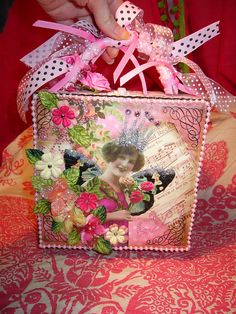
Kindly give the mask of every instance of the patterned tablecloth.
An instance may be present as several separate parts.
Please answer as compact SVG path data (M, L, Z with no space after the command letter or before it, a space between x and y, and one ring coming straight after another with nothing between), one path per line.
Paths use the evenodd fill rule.
M195 223L192 235L192 246L190 252L180 253L145 251L124 251L114 252L108 256L103 256L91 251L86 251L55 249L38 249L36 216L32 213L33 201L33 192L30 180L32 169L25 158L24 149L32 146L32 132L31 127L22 133L14 142L5 149L0 174L0 306L1 313L100 313L106 314L128 313L236 313L236 274L235 270L236 248L236 152L235 136L236 132L235 113L226 115L213 113L205 151Z

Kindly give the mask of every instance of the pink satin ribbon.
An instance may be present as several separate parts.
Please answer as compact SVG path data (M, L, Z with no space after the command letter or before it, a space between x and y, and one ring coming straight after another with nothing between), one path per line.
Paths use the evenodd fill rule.
M77 29L74 27L69 26L53 22L50 22L39 20L33 24L33 26L38 27L55 30L74 35L85 39L91 42L95 42L96 40L96 39L92 34L87 32L80 29Z
M173 40L169 30L161 26L143 23L142 18L143 11L128 1L125 1L117 11L116 16L117 22L122 26L127 28L131 35L129 40L118 41L107 37L103 37L95 36L90 33L91 29L97 34L97 30L91 25L86 27L86 22L79 25L69 26L51 22L37 21L34 26L60 31L50 39L24 58L22 60L29 64L31 59L38 60L37 65L25 77L19 87L18 97L17 102L20 115L24 119L27 106L27 98L34 93L37 88L29 89L29 82L31 79L46 83L64 74L63 78L51 87L50 91L56 92L66 87L69 82L75 83L83 69L90 64L93 64L109 45L117 47L123 51L124 55L114 72L114 81L117 81L129 60L134 64L135 68L121 77L120 82L121 86L134 77L134 76L139 75L142 85L144 95L147 95L147 88L144 76L143 71L153 66L158 70L159 68L160 79L164 86L164 90L171 90L172 84L174 89L172 93L176 93L176 89L194 95L199 95L187 80L185 76L175 70L174 65L179 62L187 64L195 73L203 85L211 103L214 104L215 100L213 87L210 81L195 63L184 57L186 52L177 53L172 49L185 45L190 46L186 40L180 40L180 43L172 43ZM203 32L214 33L214 37L218 29L218 23L214 23L203 29ZM133 54L136 49L145 56L146 63L141 65ZM204 35L201 30L193 34L192 40ZM73 43L66 47L62 41L66 38ZM58 58L61 59L62 67L58 61L53 68L51 63ZM42 73L47 73L46 68L50 68L51 73L42 78ZM187 49L188 53L196 47L193 46ZM202 39L203 43L208 40L205 35ZM46 60L43 53L46 49ZM190 42L191 35L187 37ZM68 59L73 60L73 65ZM68 37L63 37L65 33ZM82 30L82 26L86 31ZM163 76L165 73L167 77Z

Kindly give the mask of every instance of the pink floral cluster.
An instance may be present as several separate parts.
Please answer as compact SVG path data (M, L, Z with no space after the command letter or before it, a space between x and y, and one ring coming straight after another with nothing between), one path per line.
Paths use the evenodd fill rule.
M75 202L76 206L81 209L85 216L88 215L86 218L86 222L81 232L81 238L82 242L87 243L91 242L94 238L94 237L103 235L106 231L105 227L102 225L99 218L90 213L98 207L98 198L96 194L86 192L82 192Z
M51 203L51 212L53 219L57 222L64 223L64 230L68 235L75 227L81 236L81 242L87 244L91 244L94 238L98 237L104 234L106 231L105 227L101 223L100 219L92 214L92 211L96 209L99 205L98 203L99 199L95 193L82 192L79 196L68 188L67 182L61 178L56 181L54 185L50 190L45 193L45 195Z
M131 208L133 204L142 202L145 198L146 194L145 192L150 192L154 190L155 188L155 186L153 182L147 181L143 182L138 185L136 183L133 179L129 178L121 178L120 181L121 185L123 185L128 193L129 193L130 205L129 207Z

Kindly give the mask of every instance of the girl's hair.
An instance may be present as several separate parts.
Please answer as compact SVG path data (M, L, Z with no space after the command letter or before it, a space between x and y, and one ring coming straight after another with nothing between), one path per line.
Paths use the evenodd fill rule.
M108 162L112 162L116 160L120 154L125 154L132 155L137 154L137 158L135 163L134 166L133 171L137 171L141 169L144 166L145 162L143 153L142 153L133 146L121 146L117 144L117 143L113 141L114 142L109 142L105 144L102 148L102 153L105 161Z

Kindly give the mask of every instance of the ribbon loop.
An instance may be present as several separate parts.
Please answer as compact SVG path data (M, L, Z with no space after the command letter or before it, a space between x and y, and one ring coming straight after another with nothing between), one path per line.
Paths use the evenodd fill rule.
M71 26L62 25L57 23L41 21L37 21L34 26L52 29L59 32L20 60L32 68L25 76L19 85L17 101L18 110L23 120L25 120L25 113L28 108L28 99L34 92L52 80L57 79L55 85L51 86L50 91L69 90L76 91L76 87L79 82L93 88L103 90L109 90L109 82L100 74L93 72L93 64L108 46L116 47L123 51L124 55L114 72L114 81L117 81L129 60L134 64L135 68L120 78L120 85L124 84L135 76L139 75L142 85L144 95L147 95L147 89L143 71L154 65L160 76L160 80L166 94L173 95L177 94L179 90L194 95L207 98L212 105L223 111L227 110L227 100L234 98L204 75L199 66L185 57L188 54L207 41L219 34L219 22L214 23L174 43L172 31L166 27L143 22L143 10L126 0L118 9L115 16L118 24L130 31L130 39L119 41L106 37L93 25L86 21L79 21ZM174 66L179 62L183 62L193 70L195 74L180 74ZM94 85L91 80L94 75L103 79L103 87ZM145 60L144 64L140 65L133 53L136 49L140 59Z

